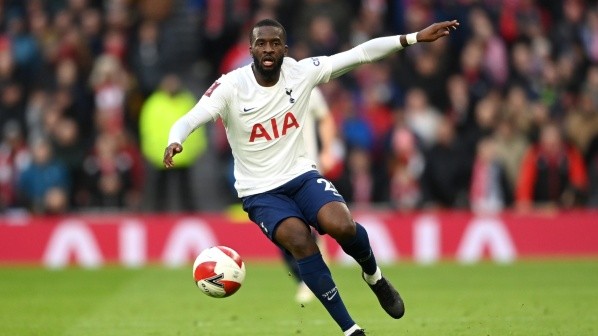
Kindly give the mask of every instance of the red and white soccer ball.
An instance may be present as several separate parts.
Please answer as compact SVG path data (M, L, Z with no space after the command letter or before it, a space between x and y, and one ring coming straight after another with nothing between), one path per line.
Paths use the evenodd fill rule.
M225 246L214 246L204 250L196 257L193 267L193 274L194 280L199 288L205 294L212 297L219 298L227 297L238 291L245 277L246 272L244 263L239 254L234 250Z

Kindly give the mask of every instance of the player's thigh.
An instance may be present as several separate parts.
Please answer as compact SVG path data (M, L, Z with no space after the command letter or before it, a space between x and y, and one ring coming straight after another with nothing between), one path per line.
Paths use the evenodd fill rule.
M243 198L243 208L248 214L250 220L257 224L265 235L274 242L275 233L280 223L287 218L297 218L302 222L304 227L307 227L305 217L295 202L289 197L279 193L262 193L249 196Z
M330 229L334 229L337 226L349 225L353 222L349 211L342 196L338 192L332 183L316 172L310 172L306 177L304 182L301 188L294 197L298 206L304 214L309 224L313 226L321 233L331 233Z

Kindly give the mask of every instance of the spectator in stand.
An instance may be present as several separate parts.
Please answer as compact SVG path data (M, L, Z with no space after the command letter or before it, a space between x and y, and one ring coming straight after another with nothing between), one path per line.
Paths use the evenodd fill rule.
M542 70L541 78L538 83L538 89L539 100L544 104L550 108L551 115L555 115L557 112L562 110L563 98L563 86L558 77L558 70L554 60L549 59L544 62Z
M594 208L598 208L598 134L595 134L594 138L590 142L588 149L585 156L585 161L587 165L588 169L588 177L589 181L588 192L588 206Z
M128 75L119 60L114 56L105 54L96 59L90 78L90 83L94 91L95 97L95 108L96 126L102 131L107 131L115 133L123 130L125 122L125 99L129 84L129 80Z
M101 11L97 8L86 8L82 9L80 14L81 20L81 27L83 35L83 39L87 42L87 47L91 52L94 57L99 56L102 52L102 40L103 20Z
M579 150L565 143L560 129L554 122L546 125L541 129L539 141L536 145L529 148L522 162L516 193L517 208L524 211L536 207L551 209L559 207L571 207L579 204L587 189L587 178L585 164Z
M415 49L407 49L405 55L393 55L396 57L404 57L405 66L400 67L395 76L396 80L400 83L403 90L419 89L423 91L430 103L437 109L444 109L448 105L447 94L444 82L447 76L449 69L449 60L445 55L450 52L447 41L442 41L433 45L414 45ZM392 61L388 60L386 62L390 63Z
M339 49L349 38L352 17L356 17L350 1L319 0L315 1L304 1L296 6L293 10L293 16L294 24L289 31L290 41L294 38L300 39L301 37L308 36L307 42L311 50L310 55L330 55L339 51Z
M61 61L56 64L55 77L53 85L52 95L54 100L60 103L61 108L64 112L64 116L71 118L76 122L80 130L81 140L88 144L90 142L93 129L93 114L89 112L93 110L93 96L85 84L83 76L75 61L67 58Z
M353 147L348 150L346 161L344 174L338 180L334 182L337 189L344 197L347 202L352 206L357 207L368 207L374 201L374 197L381 195L375 191L376 185L372 170L372 164L370 156L370 152L366 149L358 147Z
M447 118L453 122L458 132L460 132L471 127L474 121L474 115L473 108L474 104L472 96L469 92L469 88L465 79L461 74L455 74L448 78L446 84L446 88L448 96L448 107L444 113L447 117Z
M490 76L486 71L483 66L484 45L480 42L476 40L469 40L464 47L460 55L460 72L465 79L469 88L469 91L474 101L476 101L487 94L491 87L492 80Z
M5 123L10 120L17 121L20 127L24 130L24 119L23 112L25 103L23 87L20 83L13 81L5 83L0 83L0 127L3 127Z
M130 61L133 67L134 72L139 82L138 85L144 97L149 96L158 86L160 81L163 76L164 66L161 55L162 51L159 42L159 28L156 22L149 21L143 21L138 30L137 42L132 49Z
M497 158L501 163L505 170L509 183L509 187L511 191L515 190L518 176L520 171L521 164L523 157L527 150L528 146L528 142L525 136L520 132L518 132L512 120L503 116L497 126L494 134Z
M342 123L341 127L343 138L347 147L351 148L356 147L367 150L371 150L374 146L375 141L374 132L371 128L370 124L359 113L353 97L351 95L347 90L341 90L339 93L339 101L331 104L331 108L334 114L338 113L341 117Z
M485 137L478 142L477 149L477 153L473 165L473 169L470 187L469 201L471 209L477 213L495 213L501 211L512 202L512 191L504 167L498 159L496 148L496 140L491 137Z
M472 39L479 41L482 45L483 53L482 60L482 67L493 85L500 88L505 84L508 78L508 55L506 46L504 41L496 34L495 29L487 12L482 7L478 7L471 10L469 17L469 25L473 31Z
M21 77L15 64L14 55L13 57L10 40L6 37L0 35L0 83L4 84L13 81L19 81Z
M532 118L533 114L531 104L525 91L521 86L510 86L508 90L504 101L502 115L507 118L513 121L514 125L517 127L516 132L524 134L531 140L533 139L532 132Z
M10 40L10 43L15 64L24 76L25 80L31 81L34 77L35 72L39 70L41 58L40 51L36 40L31 35L27 33L26 19L23 15L22 11L18 10L13 10L6 13L7 17L6 34Z
M167 141L169 129L163 125L171 125L179 118L190 110L196 103L195 97L183 87L179 77L173 74L169 74L164 77L159 88L147 99L142 108L139 122L141 151L147 161L150 174L147 186L148 207L152 210L177 210L192 211L197 208L193 194L193 184L191 180L191 167L206 149L206 137L203 128L194 131L186 141L185 151L181 154L174 169L165 169L162 160L164 145ZM169 197L171 185L176 187L173 197ZM169 203L168 199L174 199L174 209ZM175 209L180 205L183 209Z
M506 1L501 8L499 22L501 34L506 41L510 43L518 38L531 35L529 31L542 24L541 19L542 14L536 2L532 0L521 0L519 1Z
M482 139L491 135L494 131L498 119L500 99L499 95L495 92L491 92L486 96L475 104L475 119L473 124L461 134L461 141L467 156L467 166L471 167L473 163L477 150L478 142Z
M580 93L578 104L568 112L564 120L567 136L579 150L583 153L587 152L589 144L592 139L598 132L598 103L592 93L589 89L585 89ZM590 76L598 76L598 67L594 67L590 72Z
M509 80L509 87L517 86L521 88L526 95L530 96L535 93L534 81L540 74L535 66L533 55L530 45L527 41L519 41L511 49L512 69Z
M308 39L309 47L314 55L331 55L339 50L340 40L337 29L336 31L331 17L326 15L317 15L312 18L308 28Z
M586 79L583 85L582 92L588 95L592 101L593 106L598 106L598 62L594 65L589 67L586 74Z
M92 151L83 161L83 182L85 189L79 195L79 200L84 207L97 208L111 210L118 210L127 208L127 201L130 193L133 188L133 159L125 152L118 149L118 139L110 133L101 133L96 139L95 145Z
M355 75L360 86L360 103L358 108L360 116L365 120L372 132L373 142L371 149L373 162L377 166L380 157L383 145L384 138L392 128L393 120L392 110L390 108L396 94L395 87L391 77L391 73L387 64L370 64L364 65L364 69L357 69Z
M0 130L8 120L14 120L18 122L23 131L25 131L24 124L24 119L22 111L26 99L24 89L24 83L27 79L23 74L23 69L18 67L16 56L17 52L13 43L9 37L3 36L0 32Z
M4 212L7 209L12 208L17 206L17 181L18 177L24 169L30 162L30 154L23 135L20 125L15 121L10 121L4 124L2 135L2 142L0 142L0 212Z
M142 207L142 197L145 187L147 179L147 174L144 161L139 144L129 131L124 131L114 135L117 142L117 152L121 155L127 156L132 162L132 182L131 189L127 191L126 204L127 209L132 210L140 210Z
M422 193L420 181L425 165L424 157L418 145L416 135L407 127L404 124L401 112L396 112L397 120L394 128L391 133L390 144L389 174L390 180L389 200L392 207L404 210L413 210L421 205L422 197Z
M54 158L51 144L48 139L41 138L33 140L31 147L32 159L30 164L23 170L18 179L18 183L21 203L33 212L37 214L60 213L65 212L68 208L70 181L67 168L59 161Z
M406 93L405 102L405 121L407 126L414 132L425 148L429 148L435 144L437 140L438 130L442 118L438 110L429 103L428 98L423 90L418 88L413 88Z
M558 56L556 60L560 85L562 85L564 91L563 106L564 108L568 108L575 104L576 95L580 89L585 74L583 71L583 59L578 49L565 51Z
M75 197L79 190L82 186L81 181L81 166L87 149L81 140L79 126L73 119L66 117L61 117L56 122L55 126L51 129L50 140L52 144L55 159L63 163L67 170L71 180L72 187L71 198L69 201L71 205L75 205Z
M551 35L552 45L556 48L555 53L560 53L575 48L578 40L578 34L584 22L585 6L585 1L577 0L565 0L561 2L561 7L558 13L561 16L551 31Z
M584 49L588 59L594 63L598 62L598 11L595 7L590 9L587 13L587 18L582 28L580 33L583 44Z
M466 161L466 155L463 148L456 137L454 126L448 119L444 118L441 120L435 136L436 142L432 147L425 152L425 166L421 182L423 194L423 205L426 207L439 207L443 208L458 207L465 207L467 198L467 190L468 182L466 178L466 172L469 167L464 166Z
M384 34L384 17L387 5L383 2L377 1L361 1L361 6L359 10L358 16L353 22L350 39L352 45L357 45L365 42L368 40Z

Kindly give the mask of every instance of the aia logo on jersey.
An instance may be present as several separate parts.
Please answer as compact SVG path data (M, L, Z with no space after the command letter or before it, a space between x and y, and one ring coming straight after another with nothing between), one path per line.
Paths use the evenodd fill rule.
M255 142L255 140L259 138L263 138L267 141L278 138L287 134L288 130L292 128L299 128L299 125L295 117L292 112L287 112L281 125L278 124L275 118L270 119L270 131L261 123L254 124L252 130L249 141L250 143Z
M211 85L205 93L204 95L208 97L211 97L212 93L219 87L221 83L220 83L216 81Z

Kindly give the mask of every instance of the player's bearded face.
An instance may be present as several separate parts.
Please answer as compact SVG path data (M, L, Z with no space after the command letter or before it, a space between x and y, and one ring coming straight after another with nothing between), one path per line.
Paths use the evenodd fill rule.
M261 76L266 79L273 79L277 77L280 72L284 58L287 51L287 47L284 43L285 39L283 31L280 28L268 26L254 28L251 46L251 53L255 71Z
M283 55L277 55L273 54L269 55L257 55L253 54L253 60L255 68L261 75L267 78L273 77L279 73L283 63L284 57Z

